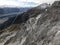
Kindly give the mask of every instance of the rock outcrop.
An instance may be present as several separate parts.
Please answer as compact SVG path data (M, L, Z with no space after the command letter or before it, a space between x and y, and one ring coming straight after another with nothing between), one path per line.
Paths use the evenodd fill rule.
M52 4L53 5L43 10L40 9L37 9L39 7L34 8L25 13L23 13L24 18L26 18L25 15L29 15L29 19L25 22L20 24L15 24L10 26L11 26L3 30L2 32L0 33L0 45L60 45L60 6L59 7L60 3L59 3L60 1L57 1L57 3L56 2ZM59 3L56 7L55 4Z

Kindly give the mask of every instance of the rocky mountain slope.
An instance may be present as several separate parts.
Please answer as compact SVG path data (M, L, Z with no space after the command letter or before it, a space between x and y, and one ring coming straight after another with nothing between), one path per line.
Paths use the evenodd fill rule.
M0 45L60 45L60 1L57 1L55 2L49 7L42 10L39 8L40 6L34 8L25 13L21 14L23 18L20 19L23 19L25 22L19 24L19 23L15 23L18 21L17 20L19 21L17 22L21 22L18 20L19 19L18 17L16 20L16 22L12 25L6 28L1 31L0 32ZM28 15L29 18L27 18ZM26 20L24 20L25 19L28 19Z

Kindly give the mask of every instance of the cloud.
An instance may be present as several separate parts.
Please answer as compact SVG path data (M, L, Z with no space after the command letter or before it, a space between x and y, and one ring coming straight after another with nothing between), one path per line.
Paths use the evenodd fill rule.
M17 1L24 2L34 2L39 4L44 3L52 3L56 0L19 0Z
M10 1L4 0L0 0L0 6L5 5L7 5L18 6L18 3L14 1L8 0Z
M37 3L31 2L22 2L25 3L27 5L37 5Z
M33 7L38 5L42 3L52 3L56 0L0 0L0 7L3 6L7 6L14 7L18 6L16 7L31 7L29 6Z
M24 7L33 7L39 5L37 3L33 2L22 2L19 4L23 3Z
M31 2L23 2L24 6L27 7L33 7L39 5L37 3Z
M32 7L36 5L36 3L34 2L28 2L16 0L0 0L0 7L3 6L14 7L30 7L31 6Z

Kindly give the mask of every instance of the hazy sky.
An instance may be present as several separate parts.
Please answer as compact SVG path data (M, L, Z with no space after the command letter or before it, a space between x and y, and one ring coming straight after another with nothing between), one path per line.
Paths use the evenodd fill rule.
M0 8L1 6L5 6L16 7L14 6L21 7L28 7L32 6L33 7L38 5L42 3L52 3L56 0L0 0Z

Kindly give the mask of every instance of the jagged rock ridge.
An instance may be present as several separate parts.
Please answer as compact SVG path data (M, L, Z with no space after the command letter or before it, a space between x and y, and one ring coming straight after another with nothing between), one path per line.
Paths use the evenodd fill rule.
M54 4L56 4L56 2L55 3L53 3L53 5L50 7L42 11L41 11L41 13L40 13L40 10L38 10L36 8L33 8L32 10L34 9L36 9L36 13L35 13L35 10L34 11L31 11L30 9L29 13L24 13L25 15L28 14L28 15L30 14L31 16L25 23L22 23L22 24L15 24L15 25L13 25L7 28L7 29L5 29L5 31L4 30L2 34L0 34L0 45L60 45L60 6L59 5L60 5L60 3L59 3L60 1L58 1L59 5L58 6L55 6ZM39 11L37 12L37 11ZM38 15L36 16L36 15ZM33 12L33 13L32 12ZM39 13L38 12L39 12ZM36 14L37 13L37 14ZM33 14L34 14L34 15ZM32 15L33 15L33 16ZM11 30L11 31L10 30ZM13 30L13 31L12 31Z

